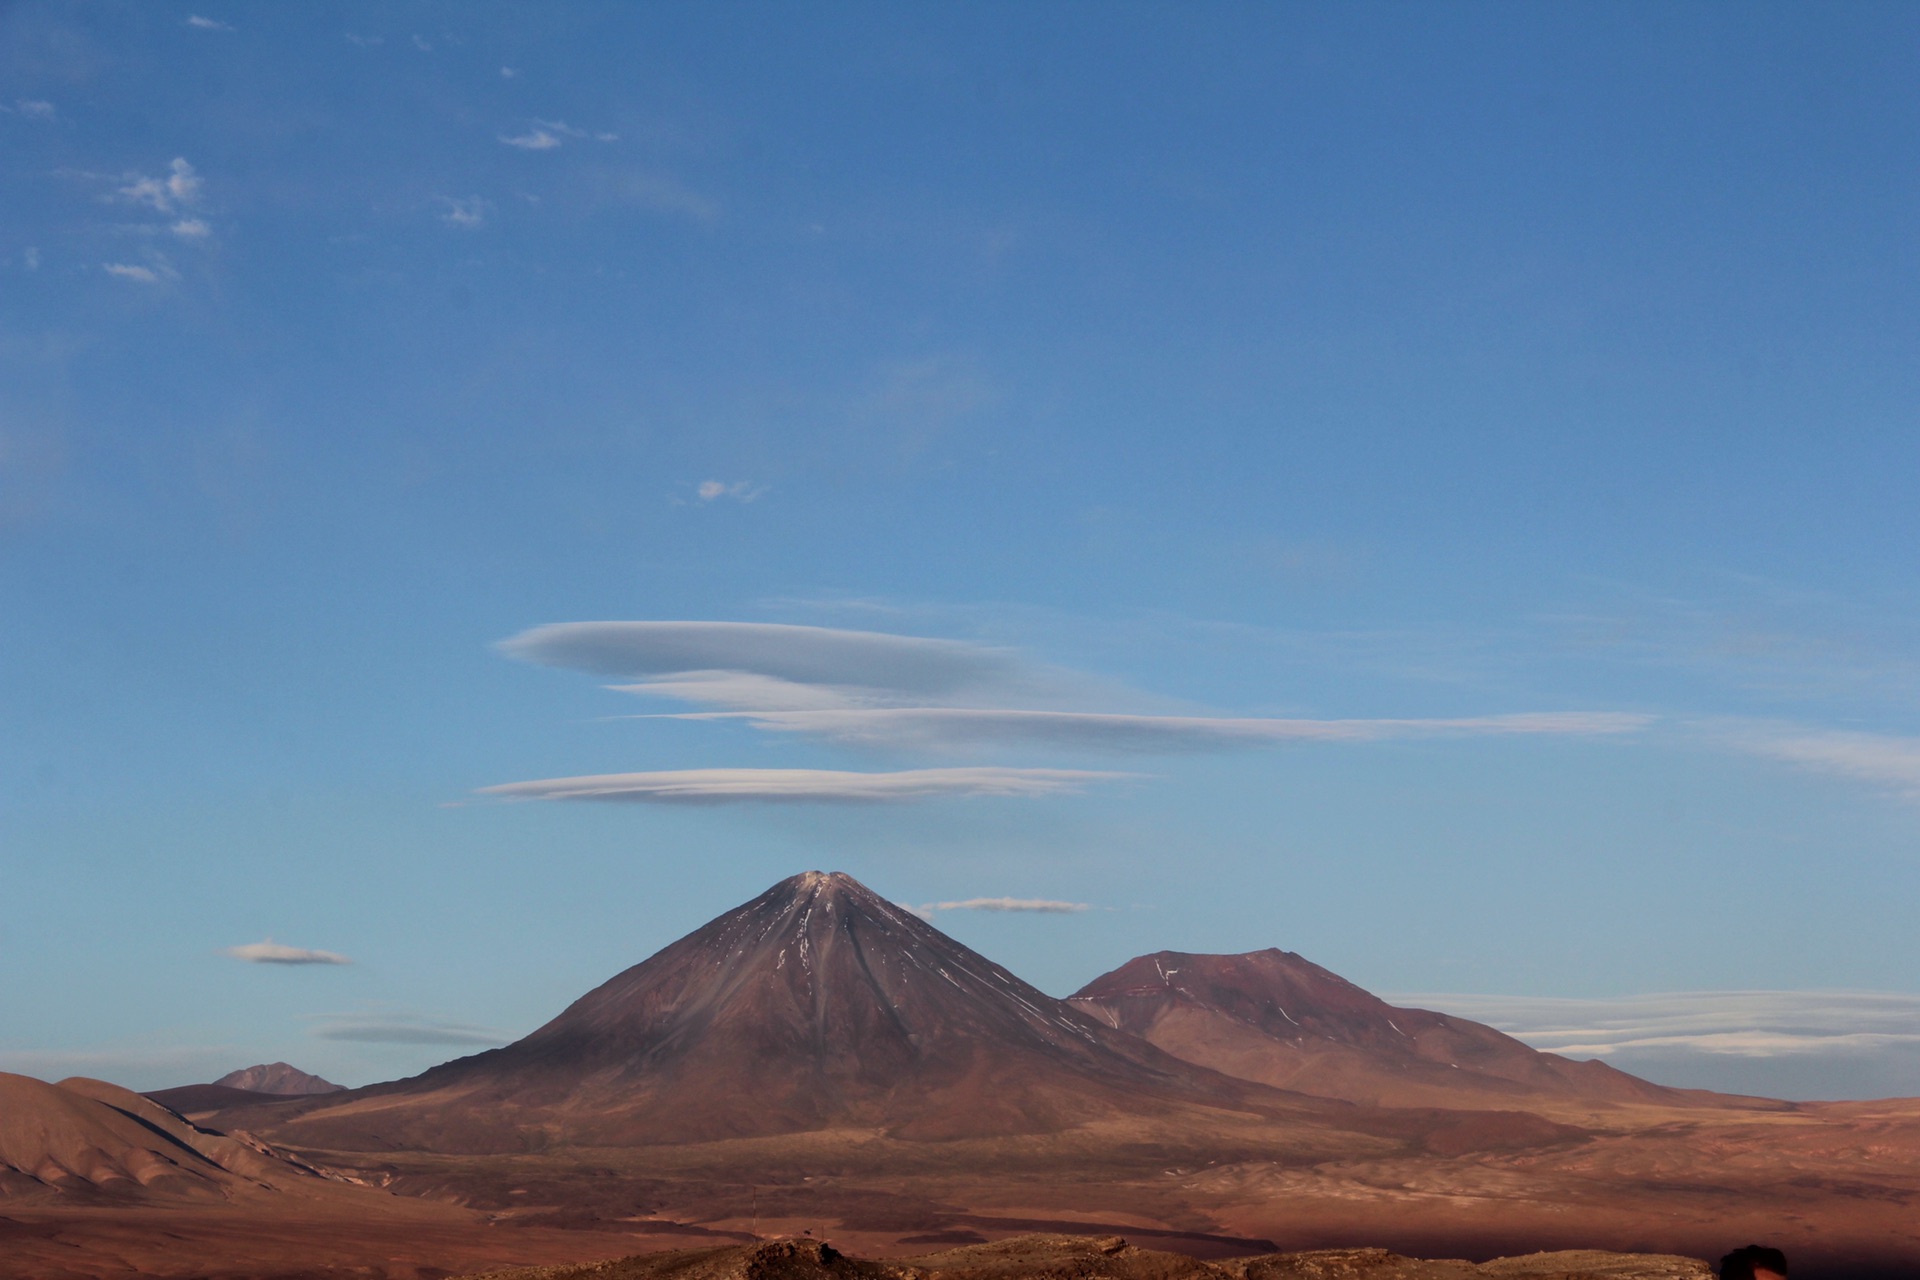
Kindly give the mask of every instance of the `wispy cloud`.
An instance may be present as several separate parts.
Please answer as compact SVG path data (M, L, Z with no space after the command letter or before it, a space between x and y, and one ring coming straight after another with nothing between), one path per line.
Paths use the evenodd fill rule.
M624 692L667 698L707 709L664 715L679 720L738 720L764 732L803 735L854 746L938 750L1005 744L1113 752L1191 752L1302 743L1363 743L1390 739L1531 735L1590 736L1631 734L1654 723L1651 716L1617 712L1557 711L1442 718L1319 719L1206 716L1063 709L1057 704L1088 699L1094 680L1033 662L1010 650L952 640L783 624L711 622L586 622L540 626L501 643L502 651L521 659L603 675L654 677L611 687Z
M317 1039L382 1044L496 1046L508 1042L513 1036L491 1028L403 1013L320 1015L310 1032Z
M56 116L56 108L50 101L21 99L15 102L12 111L27 118L45 120L53 120ZM0 111L7 110L3 106Z
M505 145L528 151L542 151L556 149L563 145L562 139L550 131L536 126L522 133L513 135L503 134L498 136L498 141Z
M198 29L223 32L235 32L237 28L227 23L199 15L192 15L186 19L186 25Z
M991 767L963 767L876 772L799 769L724 768L647 772L550 779L503 784L479 789L477 795L509 800L590 800L662 804L712 805L742 803L897 803L941 798L1034 797L1077 791L1090 784L1127 778L1135 775L1081 770Z
M177 278L177 274L164 266L152 267L143 265L122 263L102 263L102 270L115 277L144 284L157 284L166 279Z
M285 965L347 965L353 963L349 958L336 952L290 946L276 942L269 937L261 941L227 948L222 953L250 963Z
M1920 738L1839 730L1822 730L1773 724L1721 721L1710 731L1713 738L1736 750L1823 773L1856 779L1885 789L1908 802L1920 802Z
M1669 993L1590 999L1449 994L1417 994L1392 996L1396 1003L1436 1009L1486 1022L1536 1047L1575 1058L1612 1057L1636 1051L1667 1050L1752 1058L1864 1052L1920 1043L1920 995L1849 991L1711 991Z
M919 911L928 914L944 911L975 911L1052 914L1071 914L1092 910L1091 904L1068 901L1003 897L981 897L962 900L924 904Z
M116 193L127 202L149 206L157 213L172 214L198 204L201 198L202 180L195 169L186 159L176 157L170 164L167 174L158 177L138 174L130 175Z
M449 225L466 230L474 230L484 225L492 207L490 202L479 196L464 197L444 197L441 202L443 209L440 219Z
M568 140L593 140L605 143L618 141L618 134L592 131L571 125L564 121L540 119L531 120L524 132L496 135L502 144L525 150L542 151L558 149ZM519 74L515 70L503 67L500 72L504 78L513 79Z
M708 503L725 498L750 504L767 491L767 486L755 484L748 480L729 482L713 479L700 482L695 493L701 502Z
M174 222L168 229L173 235L182 239L193 240L205 239L211 235L211 226L205 221L198 218L186 218Z
M1653 717L1622 713L1563 712L1424 719L1397 718L1332 720L1211 717L935 707L793 709L678 713L661 717L682 720L740 720L765 731L801 734L852 745L937 749L969 744L1016 743L1116 752L1189 752L1294 743L1360 743L1404 738L1527 735L1589 736L1633 733L1653 723ZM718 690L698 681L621 686L630 691L681 696L710 692L737 699L746 691L740 687Z

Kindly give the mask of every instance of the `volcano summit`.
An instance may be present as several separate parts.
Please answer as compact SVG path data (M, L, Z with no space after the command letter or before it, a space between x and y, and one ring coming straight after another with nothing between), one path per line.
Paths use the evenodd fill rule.
M787 879L589 992L545 1026L507 1047L447 1063L412 1079L327 1098L306 1109L290 1130L309 1143L363 1149L413 1145L441 1151L508 1151L557 1142L603 1146L751 1137L834 1128L880 1129L899 1139L944 1139L1055 1132L1114 1114L1164 1113L1183 1108L1313 1112L1325 1105L1190 1064L1037 989L842 873L809 872Z

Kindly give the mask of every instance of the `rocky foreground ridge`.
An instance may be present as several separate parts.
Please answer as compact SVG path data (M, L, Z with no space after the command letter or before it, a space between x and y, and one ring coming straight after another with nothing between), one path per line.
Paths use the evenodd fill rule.
M1673 1255L1625 1254L1585 1250L1534 1254L1479 1263L1408 1258L1383 1249L1342 1249L1274 1254L1207 1262L1182 1255L1136 1248L1119 1236L1025 1235L910 1257L870 1260L848 1256L822 1240L788 1239L747 1246L667 1251L578 1266L531 1268L491 1273L482 1280L1497 1280L1712 1280L1712 1271L1703 1261Z

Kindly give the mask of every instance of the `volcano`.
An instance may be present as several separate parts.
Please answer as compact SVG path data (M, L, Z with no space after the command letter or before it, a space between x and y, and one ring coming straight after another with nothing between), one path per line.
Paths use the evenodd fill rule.
M1539 1051L1484 1024L1434 1011L1397 1007L1294 953L1271 949L1242 954L1212 955L1165 951L1139 957L1089 983L1069 998L1070 1004L1116 1029L1133 1033L1180 1058L1227 1074L1321 1097L1395 1107L1476 1108L1554 1100L1699 1106L1734 1101L1720 1095L1658 1086L1595 1061L1576 1061Z
M686 1142L848 1128L884 1131L895 1138L931 1140L1057 1132L1101 1118L1196 1107L1256 1112L1325 1111L1325 1104L1264 1088L1176 1058L1030 985L844 874L809 872L781 882L586 994L550 1022L512 1045L448 1063L408 1080L314 1100L297 1115L281 1110L279 1131L304 1143L365 1150L400 1147L477 1152L533 1149L551 1143L607 1146Z

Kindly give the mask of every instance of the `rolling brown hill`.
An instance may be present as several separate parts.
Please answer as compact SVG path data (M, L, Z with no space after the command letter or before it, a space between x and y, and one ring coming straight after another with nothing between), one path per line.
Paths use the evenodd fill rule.
M1138 1116L1196 1107L1325 1121L1343 1109L1196 1067L1039 990L843 874L810 872L785 880L583 996L552 1021L510 1046L450 1062L411 1079L273 1108L275 1132L296 1143L359 1150L419 1148L445 1152L514 1151L560 1143L606 1146L708 1141L852 1127L919 1141L1057 1132L1115 1115Z
M1111 1026L1140 1036L1176 1057L1238 1077L1317 1096L1395 1107L1521 1107L1544 1100L1698 1106L1736 1103L1723 1095L1658 1086L1595 1061L1576 1061L1539 1051L1482 1023L1423 1009L1397 1007L1294 953L1269 949L1245 954L1214 955L1164 951L1136 958L1083 986L1068 1001Z
M119 1203L194 1201L222 1202L261 1192L305 1191L322 1183L348 1181L256 1139L204 1131L141 1095L103 1081L75 1077L54 1085L30 1077L0 1073L0 1199L8 1203L109 1200Z

